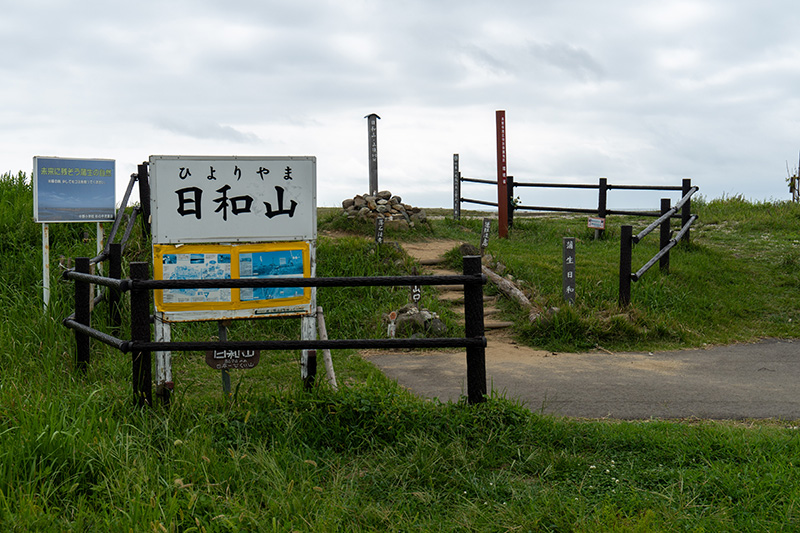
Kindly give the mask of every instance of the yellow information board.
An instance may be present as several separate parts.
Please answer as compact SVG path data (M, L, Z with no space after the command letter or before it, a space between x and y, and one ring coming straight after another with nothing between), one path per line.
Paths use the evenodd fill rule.
M312 257L310 243L303 241L249 244L191 244L185 245L153 244L154 277L158 280L216 279L270 279L286 277L310 277L312 272ZM231 318L247 318L277 315L299 315L311 313L312 287L275 287L271 288L243 288L223 289L219 288L169 289L155 291L156 310L165 313L170 321L215 320Z

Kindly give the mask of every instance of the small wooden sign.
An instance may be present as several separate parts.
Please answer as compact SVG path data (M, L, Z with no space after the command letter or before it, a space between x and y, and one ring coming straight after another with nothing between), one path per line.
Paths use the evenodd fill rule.
M596 229L605 230L605 218L593 217L588 217L587 227L591 229Z
M210 350L206 351L206 361L207 365L216 370L242 369L251 369L258 365L260 358L260 350L226 350Z
M411 293L410 296L412 303L419 309L419 303L422 297L422 290L420 285L412 285L410 288ZM416 267L413 267L412 271L412 275L417 276L418 272Z
M481 256L487 247L488 247L490 234L491 224L491 220L488 218L484 218L483 222L480 246Z
M383 244L384 238L385 222L385 218L381 217L375 218L375 241L378 245Z
M575 275L576 267L575 238L569 237L563 237L563 297L570 305L574 305L576 293Z
M422 296L422 292L421 287L420 285L414 285L412 286L411 287L411 298L412 302L418 306Z

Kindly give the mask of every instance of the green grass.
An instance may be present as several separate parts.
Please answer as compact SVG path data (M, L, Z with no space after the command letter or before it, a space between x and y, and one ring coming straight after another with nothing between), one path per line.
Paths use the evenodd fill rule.
M5 309L0 331L0 529L7 531L791 531L798 529L800 435L796 423L776 421L736 423L691 420L626 422L573 420L535 414L513 401L495 396L479 406L423 401L397 386L352 351L333 352L340 391L320 386L309 393L302 390L296 352L264 353L257 369L233 373L234 400L223 400L219 374L206 367L198 354L173 354L176 390L170 410L133 408L129 357L95 343L87 374L74 372L74 340L60 321L71 312L71 285L54 278L51 308L43 313L41 299L40 229L31 220L31 190L23 175L0 178L0 248L0 301ZM625 311L616 307L614 259L619 234L612 225L607 241L592 242L582 220L520 220L508 241L493 240L489 251L535 291L539 303L562 308L550 318L553 334L519 323L519 333L542 342L587 347L600 341L612 346L667 346L748 339L763 335L796 336L789 323L799 258L794 242L797 207L784 204L750 204L735 198L699 204L701 223L688 250L675 250L670 276L651 271L633 290L633 305ZM408 300L408 290L366 289L344 294L319 291L332 337L376 336L382 332L381 313ZM378 275L407 273L413 264L390 245L377 249L363 236L343 239L319 238L319 275ZM561 236L579 236L579 304L570 310L559 303ZM83 243L84 230L94 234L94 224L51 225L53 258L93 255L94 242ZM229 338L298 338L296 321L235 322ZM409 238L449 238L477 243L479 223L442 220L415 231ZM176 327L176 338L215 338L216 329L212 323ZM125 253L128 260L146 259L149 247L138 237ZM704 317L705 311L675 309L684 306L716 311L721 317ZM95 324L105 327L102 305L94 314ZM440 306L434 294L426 294L425 306ZM763 277L780 280L776 287L759 285ZM707 273L690 273L695 265L706 265ZM370 236L369 228L343 228ZM398 231L390 240L408 238ZM520 312L508 304L510 317Z
M520 341L535 347L555 351L585 351L599 346L612 351L635 350L659 350L753 341L763 337L798 338L800 314L793 300L800 283L800 241L796 230L800 217L800 205L789 202L751 203L737 197L708 201L700 197L692 205L699 218L691 230L691 243L681 243L670 252L670 273L664 274L656 264L631 286L631 306L619 307L619 250L620 225L631 224L635 234L644 229L653 219L610 216L604 240L594 240L594 232L586 227L586 217L555 215L517 217L507 239L499 239L495 222L487 253L501 262L541 309L546 310L541 319L530 324L527 312L507 301L505 317L516 321L515 332ZM478 245L481 225L480 219L456 221L447 218L431 222L423 236L419 227L405 239L447 238ZM562 237L577 238L576 306L570 308L562 299ZM633 248L633 270L638 270L659 250L657 229ZM368 236L369 224L353 225L351 230ZM459 268L460 253L449 254L451 268ZM677 220L671 229L678 231Z

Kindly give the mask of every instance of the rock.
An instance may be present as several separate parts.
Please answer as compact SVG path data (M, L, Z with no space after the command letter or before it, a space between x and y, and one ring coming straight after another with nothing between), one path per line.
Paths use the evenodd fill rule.
M440 337L444 335L447 330L446 326L442 320L438 318L433 318L426 324L427 330L429 334L436 337Z
M468 243L463 243L459 248L460 252L462 256L471 256L480 255L480 250L473 245Z
M422 331L425 329L425 320L421 313L417 312L416 313L406 312L408 313L399 314L396 320L397 332L397 336L409 336Z
M446 326L437 314L425 309L419 310L414 303L409 303L397 310L396 313L397 317L395 323L397 336L415 338L423 338L427 336L437 337L442 336L446 333ZM388 314L383 316L384 323L388 324Z
M402 198L385 190L373 194L365 193L343 201L342 205L343 209L342 215L349 219L360 218L366 220L381 217L389 221L395 219L401 225L408 227L414 227L416 222L423 223L427 222L427 215L423 209L402 203Z

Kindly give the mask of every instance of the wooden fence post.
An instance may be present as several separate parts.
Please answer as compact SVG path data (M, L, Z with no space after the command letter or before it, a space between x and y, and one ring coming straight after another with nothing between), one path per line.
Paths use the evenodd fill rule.
M660 250L662 250L669 245L671 230L671 218L668 218L660 224ZM660 258L659 262L661 271L666 274L669 273L670 262L669 251L668 251ZM662 198L660 207L662 216L666 214L671 209L670 200L669 198Z
M630 304L631 292L631 276L632 254L632 225L622 225L621 230L620 255L619 276L619 306L624 307Z
M508 204L507 209L508 227L510 230L513 226L514 212L515 208L514 191L514 180L513 176L507 176L507 200Z
M691 217L691 198L689 198L682 207L681 218L681 228L685 227L688 223ZM684 178L682 181L682 197L685 197L690 191L692 187L690 178ZM682 242L689 244L690 240L690 230L687 229L682 238Z
M149 182L148 163L145 162L137 166L137 178L139 185L140 204L142 211L142 221L146 236L149 237L151 230L151 215L150 196L151 192Z
M467 346L466 351L467 373L467 388L468 404L474 404L484 402L487 393L485 359L485 346ZM479 283L468 283L464 285L465 333L465 338L478 338L484 336L483 286ZM467 276L481 275L481 256L463 256L463 274Z
M76 280L74 284L75 300L75 321L87 327L91 326L91 293L90 284L84 281ZM86 372L90 359L90 337L86 334L75 330L76 350L76 366L79 371ZM90 274L90 259L86 257L79 257L75 259L75 271L81 273Z
M607 195L608 187L607 178L601 177L599 181L598 189L599 193L598 198L598 217L604 219L607 217ZM595 240L599 240L603 238L604 234L604 229L595 229L595 234L594 236Z
M131 336L133 341L149 342L151 337L150 328L150 293L148 289L136 288L135 284L136 280L145 280L149 278L149 270L148 263L140 262L135 262L130 264L130 276L135 285L131 290ZM134 399L137 406L152 405L152 379L151 352L147 350L134 350L132 352L132 379Z
M121 314L120 309L121 291L117 288L113 287L109 287L108 291L109 305L109 323L111 330L114 334L118 334L121 328ZM119 243L111 243L109 246L109 277L118 280L122 278L122 245Z

